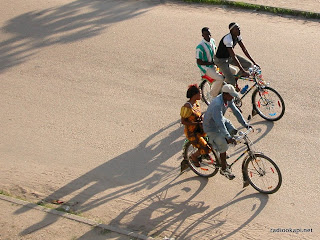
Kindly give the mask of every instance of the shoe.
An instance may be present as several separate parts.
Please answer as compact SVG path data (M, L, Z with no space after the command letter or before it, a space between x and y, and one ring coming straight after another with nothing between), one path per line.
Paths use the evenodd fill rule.
M241 89L239 87L237 83L235 87L236 92L240 92Z
M228 168L227 168L224 170L220 169L220 174L224 176L230 180L233 180L235 177L235 175L231 173L230 169Z
M208 160L213 164L215 162L213 158L208 154L204 154L206 155L202 155L203 158Z

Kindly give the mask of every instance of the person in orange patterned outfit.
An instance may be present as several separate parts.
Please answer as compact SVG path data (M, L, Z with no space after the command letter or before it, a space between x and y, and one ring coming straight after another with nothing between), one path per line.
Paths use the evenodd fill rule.
M202 124L203 120L199 102L197 101L201 99L201 94L199 88L197 84L193 84L188 87L187 93L186 97L190 100L184 104L181 108L180 117L181 115L181 122L185 127L184 132L187 138L191 143L195 147L199 149L195 153L190 156L195 166L200 167L200 164L198 158L200 155L204 155L210 153L210 148L204 138L206 135L203 130Z

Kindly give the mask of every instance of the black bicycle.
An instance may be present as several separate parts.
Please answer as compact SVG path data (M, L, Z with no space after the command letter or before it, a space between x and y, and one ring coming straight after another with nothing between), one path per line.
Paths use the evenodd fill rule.
M276 121L282 118L284 114L285 110L285 104L283 99L279 93L274 89L268 86L268 84L264 81L262 77L261 70L258 66L254 66L251 70L249 77L236 77L237 80L242 79L240 80L246 81L253 82L253 85L244 92L240 98L234 100L236 106L240 108L242 105L242 99L250 92L254 89L252 96L252 102L253 110L257 113L263 118L270 121ZM202 99L208 106L212 100L211 91L212 83L215 79L212 79L206 75L204 75L201 82L200 87L202 95Z
M260 152L255 152L253 149L253 144L248 136L250 129L245 132L239 132L239 136L235 137L238 144L242 143L247 147L231 164L227 164L231 171L233 165L240 159L243 157L242 170L244 186L251 185L255 189L261 193L270 194L277 192L282 184L282 176L279 168L273 160ZM184 162L187 163L193 172L202 177L210 178L216 175L220 168L220 160L215 149L211 145L212 151L208 154L199 156L200 167L195 166L190 156L198 150L187 140L186 140L183 147L183 154Z

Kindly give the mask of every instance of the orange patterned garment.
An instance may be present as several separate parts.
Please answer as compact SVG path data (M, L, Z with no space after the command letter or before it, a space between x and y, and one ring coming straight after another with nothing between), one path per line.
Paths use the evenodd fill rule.
M185 125L184 133L193 146L199 149L201 155L206 154L210 152L210 150L205 139L203 138L207 135L203 132L202 127L202 123L200 123L196 125ZM190 107L183 106L181 109L180 114L182 118L188 119L189 122L194 122L201 121L201 112L200 105L198 101L197 100L193 106L188 101L188 104L190 104Z

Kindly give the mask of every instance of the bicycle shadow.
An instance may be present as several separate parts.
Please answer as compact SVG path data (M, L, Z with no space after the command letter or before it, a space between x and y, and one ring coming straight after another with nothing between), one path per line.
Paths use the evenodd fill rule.
M2 31L9 34L12 37L0 43L0 72L25 62L39 50L42 48L58 44L66 44L91 38L99 34L106 29L113 23L122 21L136 17L147 12L147 9L158 5L154 2L150 3L147 1L134 2L122 1L96 1L77 0L57 7L53 7L41 10L27 12L11 19L2 27Z
M228 239L238 232L246 226L256 218L262 211L265 207L269 199L268 195L263 195L259 193L254 193L249 195L243 196L237 199L233 199L227 203L217 207L210 212L204 215L193 223L188 226L179 236L183 239L189 239L193 238L198 235L201 236L205 235L209 235L213 238ZM218 228L224 229L226 228L222 225L227 224L227 220L223 221L218 221L217 223L213 224L210 222L215 220L215 218L222 214L223 210L228 208L233 205L236 205L243 201L248 200L252 200L254 199L258 201L259 206L257 208L257 203L254 203L251 210L253 213L248 219L239 226L229 232L225 235L224 230L220 230L220 232L214 231L211 231ZM245 190L242 190L237 194L235 198L241 194ZM206 222L206 226L201 226L204 221ZM196 233L191 231L197 229ZM212 235L215 232L217 234ZM225 229L228 229L231 227L229 227Z
M178 237L178 239L204 239L204 236L211 236L208 239L220 238L225 239L230 237L242 229L261 213L268 201L268 196L255 193L237 198L242 194L244 190L242 190L232 199L228 202L215 208L207 213L211 205L205 205L205 201L195 201L194 199L207 185L209 179L198 177L193 177L175 182L175 179L158 191L146 197L124 211L111 222L111 225L120 226L124 226L129 229L150 236L166 235L166 237L173 238ZM258 202L250 206L250 216L239 226L238 226L221 238L221 234L227 221L222 215L231 207L236 208L235 206L246 200L253 200ZM189 186L194 186L197 180L198 187L193 191Z
M110 225L124 225L131 230L141 232L144 234L149 235L152 230L157 229L157 232L153 232L152 235L157 235L164 232L170 226L178 222L181 224L187 219L200 212L204 212L210 207L205 205L204 201L191 201L208 185L208 179L195 176L187 179L183 179L177 182L174 182L182 175L179 175L162 188L139 201L124 211L111 221ZM156 211L163 209L163 213L158 216L152 216ZM195 191L192 191L190 185L196 185L194 182L199 185ZM127 220L127 218L131 218L131 222L121 223ZM193 184L189 183L193 181Z
M181 129L178 125L178 121L175 121L151 135L142 142L135 148L124 153L112 159L70 182L43 199L42 203L49 203L53 200L58 199L68 203L76 203L72 208L72 212L84 212L100 206L112 200L147 189L151 189L158 184L171 178L173 174L179 174L178 168L166 166L162 164L175 155L181 148L184 139L179 140L183 133ZM48 216L38 223L22 231L21 236L38 230L55 222L60 216L53 218ZM19 214L29 211L29 207L23 207L14 213Z

